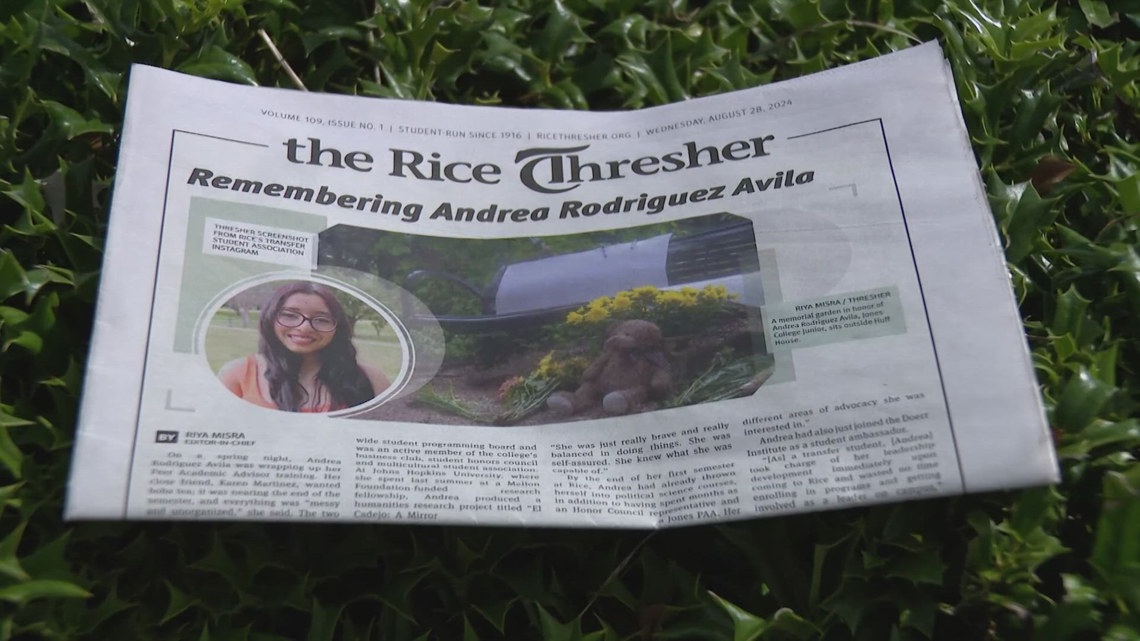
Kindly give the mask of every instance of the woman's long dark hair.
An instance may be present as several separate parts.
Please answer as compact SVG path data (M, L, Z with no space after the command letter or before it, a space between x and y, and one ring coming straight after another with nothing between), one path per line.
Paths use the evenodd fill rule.
M357 363L357 353L352 341L353 327L343 307L328 287L307 281L295 281L277 288L261 308L259 325L260 337L258 351L266 361L266 377L271 398L280 410L297 411L310 399L298 380L301 357L288 350L278 339L275 330L276 318L289 297L299 293L319 296L324 301L336 323L336 330L331 342L320 352L321 366L316 380L328 391L335 409L355 406L372 399L376 394L369 380Z

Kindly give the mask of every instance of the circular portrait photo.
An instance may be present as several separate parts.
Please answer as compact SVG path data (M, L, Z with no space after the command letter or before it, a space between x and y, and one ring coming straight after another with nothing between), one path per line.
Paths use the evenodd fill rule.
M305 280L265 282L243 290L225 301L212 318L203 344L209 363L223 385L239 398L262 407L290 412L328 413L364 405L385 394L404 367L407 353L395 330L379 311L353 295L321 283Z

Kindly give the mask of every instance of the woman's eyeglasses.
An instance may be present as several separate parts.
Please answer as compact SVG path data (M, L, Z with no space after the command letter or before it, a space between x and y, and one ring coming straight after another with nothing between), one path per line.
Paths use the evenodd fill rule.
M291 328L295 328L301 326L304 322L308 321L311 327L318 332L326 333L334 331L337 326L336 320L330 317L320 316L308 317L298 312L287 310L283 310L278 312L275 319L278 324L284 327Z

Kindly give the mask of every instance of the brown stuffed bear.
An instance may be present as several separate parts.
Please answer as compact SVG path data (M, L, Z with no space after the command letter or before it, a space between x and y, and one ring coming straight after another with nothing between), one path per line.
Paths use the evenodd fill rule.
M548 408L560 413L572 414L595 408L599 401L607 414L625 414L639 409L648 399L664 397L672 387L673 382L671 369L665 353L662 333L656 324L643 320L626 320L615 325L608 331L601 355L582 373L580 386L574 393L560 392L553 394L547 401Z

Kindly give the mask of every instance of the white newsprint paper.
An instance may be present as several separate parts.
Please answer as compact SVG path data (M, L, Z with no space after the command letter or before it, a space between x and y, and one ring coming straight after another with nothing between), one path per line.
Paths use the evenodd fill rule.
M963 124L949 67L937 45L929 44L844 68L759 88L638 111L598 113L442 105L236 86L145 67L133 68L102 281L67 504L67 518L343 521L649 528L705 523L1056 482L1057 465L998 239Z

